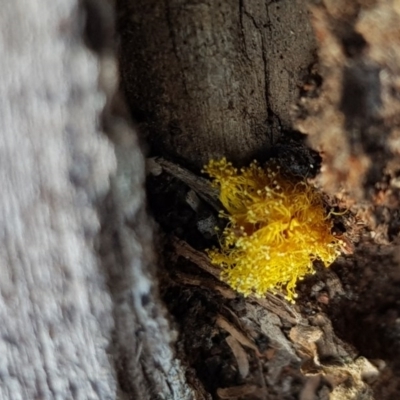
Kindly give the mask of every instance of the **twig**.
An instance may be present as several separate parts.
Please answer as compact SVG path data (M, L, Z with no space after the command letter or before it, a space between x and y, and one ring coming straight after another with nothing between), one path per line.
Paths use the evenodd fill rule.
M218 212L223 208L219 201L218 196L218 192L215 188L211 187L210 183L207 179L200 177L180 166L162 158L157 158L153 160L162 167L166 171L189 186L193 190L205 201L210 205Z

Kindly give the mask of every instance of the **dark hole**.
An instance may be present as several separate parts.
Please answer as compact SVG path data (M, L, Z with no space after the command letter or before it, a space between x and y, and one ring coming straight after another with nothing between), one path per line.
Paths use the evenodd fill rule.
M344 47L345 54L349 57L353 58L359 55L363 52L367 45L367 43L361 34L358 33L353 31L342 39L342 43Z

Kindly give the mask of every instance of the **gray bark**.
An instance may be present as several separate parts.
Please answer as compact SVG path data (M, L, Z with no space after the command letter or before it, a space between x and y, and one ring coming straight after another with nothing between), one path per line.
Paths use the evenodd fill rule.
M99 273L96 256L92 249L99 222L93 202L106 193L110 174L115 168L115 158L111 146L96 126L96 119L104 103L104 97L97 87L98 67L96 58L83 45L80 38L79 16L75 1L42 1L39 8L35 2L21 0L4 4L0 15L2 56L1 61L1 95L0 118L1 122L0 151L2 195L0 199L2 238L0 246L1 256L0 303L1 325L1 377L0 394L3 399L113 398L116 390L115 378L107 353L113 324L111 299L106 289L103 275Z
M173 399L194 397L185 383L182 370L171 349L172 336L163 308L159 305L155 281L151 226L143 210L143 156L137 144L134 132L121 116L112 115L112 96L117 84L117 65L110 48L110 11L103 2L84 2L85 9L75 0L16 1L3 3L0 15L1 37L0 78L0 164L2 194L0 198L1 237L0 248L0 399L79 399L154 398ZM114 144L99 130L101 111ZM87 15L89 42L95 52L86 47L83 40L85 15ZM95 26L95 35L90 35L90 26Z

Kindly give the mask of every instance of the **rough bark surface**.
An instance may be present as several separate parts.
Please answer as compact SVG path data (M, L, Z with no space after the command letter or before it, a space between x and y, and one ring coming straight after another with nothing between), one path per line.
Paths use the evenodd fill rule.
M118 83L118 68L112 50L112 10L105 2L65 0L43 0L39 2L17 0L3 5L0 15L1 37L0 162L2 195L0 199L1 238L0 291L0 399L7 399L189 399L195 397L185 381L184 372L173 356L171 346L173 335L157 295L152 240L152 228L144 210L144 161L133 130L122 116L123 102L111 99ZM98 129L101 118L107 130L108 138Z
M76 0L42 1L40 7L34 2L20 0L3 5L0 20L2 35L0 119L1 123L0 150L2 196L0 200L2 235L1 245L0 315L1 376L0 397L4 399L41 399L72 398L80 399L115 398L116 382L107 350L113 328L112 303L93 250L93 241L100 224L93 203L106 194L109 186L109 176L115 169L115 157L111 146L95 125L104 102L104 96L98 89L98 61L82 44Z
M153 148L158 154L179 159L185 163L195 167L201 167L212 157L224 157L246 163L267 148L279 138L281 128L287 129L291 127L290 106L298 97L298 84L314 59L315 44L304 3L293 1L202 1L160 0L142 1L118 0L117 5L119 12L120 53L123 82L132 111Z
M365 1L359 0L351 2L310 2L311 20L318 40L320 65L319 72L324 77L322 85L318 90L320 95L304 96L298 103L296 128L308 134L312 145L324 153L325 168L320 178L327 191L334 192L342 188L359 200L364 199L371 200L376 194L377 185L385 176L393 181L399 167L396 157L399 153L399 107L398 90L400 50L398 39L400 31L400 12L396 1Z

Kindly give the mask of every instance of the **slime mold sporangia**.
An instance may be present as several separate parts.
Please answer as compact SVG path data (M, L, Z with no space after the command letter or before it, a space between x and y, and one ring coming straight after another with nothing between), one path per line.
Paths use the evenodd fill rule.
M295 289L296 283L306 275L314 273L313 262L319 259L327 268L340 254L341 241L332 234L333 223L325 207L322 194L305 180L297 180L284 174L279 165L271 162L262 167L255 161L249 166L239 170L224 158L218 161L212 160L204 167L204 171L213 179L212 185L219 189L219 198L226 211L220 211L220 217L229 220L220 237L220 247L207 250L211 262L221 267L221 278L240 293L246 296L250 295L263 296L269 291L274 292L285 291L287 300L293 302L296 297Z

